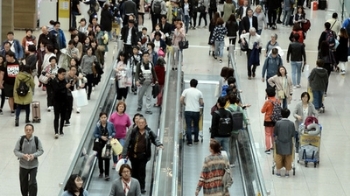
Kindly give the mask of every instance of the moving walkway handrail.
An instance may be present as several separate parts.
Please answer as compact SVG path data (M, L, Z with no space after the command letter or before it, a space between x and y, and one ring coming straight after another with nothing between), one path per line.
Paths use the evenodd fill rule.
M249 137L249 141L251 146L250 150L253 157L254 165L255 165L255 169L257 173L256 175L259 183L261 192L260 195L262 196L269 195L270 193L266 188L266 187L261 169L258 158L256 150L254 146L255 146L253 142L254 140L252 134L251 128L248 124L247 126L247 133ZM228 66L234 68L232 69L237 70L236 62L235 59L234 55L234 51L231 51L229 55L229 64ZM237 87L240 87L240 79L237 74L237 71L234 71L234 76L236 80ZM243 103L242 99L243 100L241 96L240 99Z
M102 109L109 94L108 92L110 88L110 79L112 78L113 70L113 66L117 60L117 56L122 49L122 43L119 39L117 43L114 48L113 56L112 60L112 64L107 70L105 73L106 77L102 84L100 84L101 88L101 92L96 100L100 100L100 102L97 102L93 109L91 113L92 114L86 124L87 124L86 130L84 132L82 136L82 139L79 144L77 148L77 151L74 156L72 160L71 166L69 168L67 172L67 174L63 182L59 184L61 187L61 191L60 189L59 196L63 195L63 190L66 183L71 175L72 174L78 172L75 170L79 170L78 173L81 173L81 167L85 167L82 165L78 166L78 162L80 161L82 149L84 148L85 143L89 140L91 140L91 131L96 125L96 114ZM115 53L114 54L116 48L117 52ZM88 150L90 149L85 149Z
M160 178L161 167L162 153L161 153L157 151L155 154L153 166L154 170L153 169L154 174L153 181L151 187L152 185L152 189L149 193L153 196L158 196L159 189L159 185L160 183L158 181ZM171 59L170 57L171 53L169 52L167 56L167 62L164 87L163 93L163 97L162 99L163 101L161 110L163 111L167 111L167 106L166 101L168 97L169 90L168 86L169 86L170 79L170 75ZM159 133L159 139L162 144L163 142L164 136L164 132L166 123L166 119L165 112L160 116L160 123L159 130L161 130ZM155 157L158 156L157 158Z

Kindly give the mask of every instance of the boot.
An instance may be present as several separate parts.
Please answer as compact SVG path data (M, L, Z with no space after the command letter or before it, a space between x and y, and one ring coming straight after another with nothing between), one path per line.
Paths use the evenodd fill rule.
M29 117L26 117L25 123L30 123L31 121L30 122Z
M15 120L15 126L18 127L19 125L19 119L17 117Z

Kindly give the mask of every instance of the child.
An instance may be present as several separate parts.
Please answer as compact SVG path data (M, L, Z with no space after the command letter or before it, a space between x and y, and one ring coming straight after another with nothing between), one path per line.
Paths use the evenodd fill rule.
M159 89L159 94L157 96L157 101L155 105L154 103L154 107L158 107L161 106L162 102L162 97L165 78L165 69L164 64L165 66L165 60L161 57L159 57L156 64L155 69L156 74L158 79Z
M276 122L272 121L271 116L273 112L274 107L273 103L281 104L279 100L275 98L276 93L274 88L268 88L264 91L266 91L267 99L264 104L260 112L265 114L264 118L265 134L265 142L266 148L265 152L266 154L270 154L270 149L271 151L273 147L272 145L273 139L273 135L275 123Z

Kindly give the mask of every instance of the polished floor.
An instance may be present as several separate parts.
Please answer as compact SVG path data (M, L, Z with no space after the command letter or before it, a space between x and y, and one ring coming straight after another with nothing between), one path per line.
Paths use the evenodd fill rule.
M240 88L243 92L242 97L244 102L252 105L248 111L256 148L267 191L273 196L279 196L284 195L289 196L327 196L332 195L343 196L350 195L350 169L349 164L350 158L349 154L350 146L348 142L350 138L348 114L350 109L350 92L347 90L350 84L349 77L349 71L344 77L335 72L331 74L328 95L325 99L326 113L320 115L319 119L323 126L319 168L310 167L306 168L302 165L296 165L296 175L289 178L278 178L272 174L272 155L264 154L264 139L263 116L259 111L264 102L264 91L266 84L261 82L260 74L255 80L247 80L245 55L236 52L237 72L241 84ZM86 127L85 121L90 117L90 113L95 104L100 103L97 99L100 85L93 92L89 106L82 108L80 114L73 113L70 127L64 128L65 134L56 141L53 136L53 113L46 112L46 93L37 88L34 100L40 100L42 119L41 124L35 124L35 134L41 139L44 149L44 153L39 159L39 168L37 177L39 189L38 196L58 193L60 189L59 185L64 179ZM224 56L224 62L220 63L208 55L209 48L207 44L209 34L208 29L190 30L187 37L191 47L184 52L184 58L183 69L186 79L196 78L200 80L199 89L205 91L205 111L209 111L215 101L214 94L210 97L214 84L218 81L221 68L227 64L226 50ZM4 109L4 114L0 116L1 135L0 140L0 154L3 158L0 162L0 195L13 196L20 195L18 175L18 161L13 152L16 141L24 132L24 111L21 115L19 128L14 126L14 117L10 116L9 108L6 101ZM190 195L194 194L204 157L209 154L208 145L208 128L210 124L210 112L204 112L204 143L190 147L185 146L193 156L186 157L187 164L194 166L188 168L192 172L183 176L186 181L184 191ZM307 17L311 19L312 26L305 41L307 52L307 62L312 69L315 65L317 42L325 20L331 17L332 11L314 11L306 10ZM283 49L287 49L289 43L288 39L290 28L279 26L277 30L263 30L262 36L263 44L267 43L272 33L277 33L279 37L278 42ZM300 94L306 90L307 80L303 76L302 81L302 88L295 90L293 100L289 107L292 111L300 99ZM15 31L15 37L19 39L23 37L24 33ZM107 65L112 63L112 50L107 59ZM332 10L340 10L336 4L330 4ZM285 63L286 68L290 71L290 65ZM238 190L231 192L240 195ZM262 72L260 66L256 73ZM264 56L259 59L263 62ZM104 77L103 81L110 80ZM233 188L237 187L236 183Z
M280 178L272 174L272 169L273 157L264 153L264 138L263 115L260 110L264 102L266 83L261 82L261 66L257 68L257 77L252 80L248 80L246 69L246 56L237 49L235 53L237 67L236 72L238 75L241 86L238 87L243 91L242 96L243 101L252 105L248 110L249 117L254 138L255 147L258 154L260 164L267 191L273 196L296 196L309 196L350 195L350 190L349 186L350 179L349 154L350 146L348 142L350 138L350 132L347 130L350 125L348 116L350 108L350 92L347 90L350 84L349 76L349 72L343 76L334 72L330 75L328 95L325 99L324 103L327 111L319 116L319 120L323 127L320 152L320 164L318 168L308 167L304 167L304 165L296 164L296 175L289 178ZM210 108L214 103L215 99L208 97L208 91L212 93L212 97L214 97L214 88L211 87L218 81L220 71L222 67L227 65L227 54L225 50L224 57L224 62L220 63L207 55L209 48L207 45L208 29L201 29L190 30L187 37L190 43L190 48L184 52L184 59L183 68L186 79L197 78L199 81L198 89L203 91L204 95L205 108L204 117L204 143L190 147L185 146L185 152L189 147L188 152L193 156L186 156L186 164L196 164L196 167L187 166L194 170L189 174L184 176L185 183L184 188L184 192L188 194L194 194L199 177L204 158L209 154L208 145L208 128L210 125ZM319 36L323 29L324 22L331 17L333 11L314 11L306 10L306 14L312 23L311 31L309 31L305 41L307 53L307 64L309 64L311 69L315 67L315 63L317 56L317 45ZM278 26L278 30L263 30L262 34L263 46L269 41L271 33L277 33L279 37L278 41L285 54L288 47L289 42L288 38L291 31L289 27ZM290 110L294 110L295 106L300 100L300 96L302 92L306 91L307 81L306 77L303 73L302 80L302 88L294 90L292 103L288 106ZM290 74L291 70L290 64L285 61L286 55L283 56L284 64ZM334 1L335 4L329 4L331 10L340 10ZM259 62L263 63L265 59L262 54ZM232 195L241 195L234 193L237 191L232 191ZM294 121L293 116L288 119Z

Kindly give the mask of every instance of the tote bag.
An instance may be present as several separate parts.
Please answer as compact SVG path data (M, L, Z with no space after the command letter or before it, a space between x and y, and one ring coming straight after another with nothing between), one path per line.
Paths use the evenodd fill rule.
M118 155L122 153L123 149L123 147L118 140L119 139L114 138L112 140L111 138L111 143L112 149L114 153L114 155Z
M85 89L81 89L73 91L72 90L72 94L75 101L77 107L80 107L88 105L88 101L86 91Z

